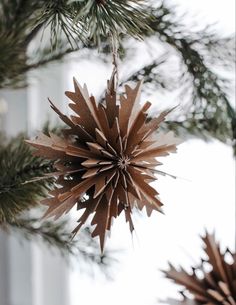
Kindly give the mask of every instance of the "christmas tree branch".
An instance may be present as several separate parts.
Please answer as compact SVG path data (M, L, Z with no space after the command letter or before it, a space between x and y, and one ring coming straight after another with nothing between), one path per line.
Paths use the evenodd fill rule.
M145 1L131 0L124 0L118 1L114 0L100 1L89 0L71 1L65 0L57 1L49 0L31 1L27 0L23 1L9 1L1 0L0 5L0 30L5 29L13 25L15 33L24 32L30 29L29 37L35 36L40 28L50 28L50 39L52 48L56 48L58 40L63 35L72 47L77 46L79 41L85 42L90 39L97 42L100 40L100 36L106 36L109 34L115 36L122 32L135 37L141 37L143 29L148 29L146 19L151 17L147 15ZM20 24L20 28L16 27Z
M0 88L5 88L10 86L21 87L26 85L25 73L31 69L36 68L56 59L60 59L67 54L93 42L97 44L100 40L100 36L105 37L109 35L117 36L119 32L124 32L135 37L140 36L142 30L148 28L145 21L148 17L145 12L145 6L143 6L143 1L126 0L118 1L111 0L105 1L83 0L85 1L52 1L39 0L11 1L0 0ZM46 37L43 33L49 31L51 46L50 51L54 53L53 56L49 56L47 51L48 45L42 51L39 61L31 63L36 54L29 56L27 51L32 41L40 35Z
M207 67L203 62L196 64L192 71L187 73L191 74L195 81L191 81L188 76L184 73L178 82L173 77L166 79L159 71L159 67L161 63L156 60L155 61L137 71L128 78L122 82L122 84L128 81L137 81L143 78L147 91L152 92L156 89L174 91L182 87L181 93L179 99L185 102L185 109L181 109L181 120L178 121L177 116L172 118L170 122L166 123L167 128L172 130L181 135L188 136L193 136L207 140L213 137L225 143L235 146L236 118L236 114L230 102L230 98L227 93L228 89L229 81L221 78Z
M87 27L87 31L89 32L89 39L93 41L97 44L100 44L101 37L106 37L109 35L115 36L117 39L121 33L124 33L137 38L142 38L143 30L151 30L148 26L147 20L152 16L147 13L147 6L145 5L146 1L128 0L115 1L115 0L90 0L81 2L85 5L80 12L78 9L77 20L83 20Z
M129 80L136 81L142 78L146 84L146 88L152 92L157 89L180 92L179 97L179 101L183 106L181 110L181 121L176 118L172 118L175 123L171 121L169 127L177 129L177 133L184 133L188 135L193 135L207 140L213 137L225 143L231 143L235 149L236 127L236 113L230 102L230 97L228 93L232 87L232 81L217 74L217 67L225 72L233 70L235 54L235 43L234 36L221 37L212 25L199 29L194 30L194 25L191 30L183 26L174 13L173 9L169 8L163 3L157 8L148 13L156 17L151 19L149 25L152 29L152 33L146 33L145 36L155 37L162 41L162 46L166 46L167 51L167 55L155 58L148 64L142 67L123 81L123 83ZM163 73L163 67L168 70L169 59L174 57L178 60L178 69L175 76Z
M86 266L99 266L104 273L109 276L109 267L115 259L108 250L101 255L99 246L96 240L91 239L89 226L83 229L76 239L71 240L71 233L67 230L70 226L69 220L51 221L49 220L43 221L39 218L35 217L20 217L15 221L9 222L3 226L7 232L15 231L13 232L19 232L28 240L34 241L37 240L41 240L53 250L59 251L59 252L63 257L68 258L68 255L79 257L81 261L87 263Z
M53 171L53 164L40 158L33 156L30 148L23 142L23 136L18 137L13 139L8 143L0 145L0 169L1 173L0 182L0 223L5 222L10 222L16 219L22 211L24 211L36 205L40 199L45 196L45 195L53 184L54 178L45 178L45 174Z

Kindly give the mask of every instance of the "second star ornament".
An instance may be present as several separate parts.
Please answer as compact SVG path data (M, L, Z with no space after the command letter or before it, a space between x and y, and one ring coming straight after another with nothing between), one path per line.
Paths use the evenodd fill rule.
M131 232L134 228L131 215L134 208L142 210L144 206L149 217L153 210L161 212L163 205L158 197L158 192L149 183L157 179L154 173L158 172L155 168L162 163L155 158L165 156L176 151L176 145L180 141L171 132L164 134L158 134L157 130L170 110L162 112L157 118L148 118L147 110L151 107L151 103L147 102L141 106L139 101L141 86L141 81L133 88L125 85L125 93L118 96L114 87L114 76L108 83L104 103L96 103L95 98L89 95L86 85L82 88L74 78L74 92L66 91L66 95L70 100L69 107L73 110L74 115L66 116L50 101L51 107L69 128L63 130L63 137L59 137L53 134L48 135L40 134L35 140L26 141L36 148L35 154L55 161L57 181L58 187L49 193L50 197L41 202L48 206L45 216L58 218L70 211L76 204L78 210L84 210L73 233L75 235L92 214L93 216L91 224L96 226L91 236L99 236L102 252L104 247L106 231L110 231L113 218L117 218L123 210Z

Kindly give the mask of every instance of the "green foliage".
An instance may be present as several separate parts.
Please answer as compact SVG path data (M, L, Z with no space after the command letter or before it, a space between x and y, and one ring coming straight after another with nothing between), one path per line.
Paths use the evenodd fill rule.
M144 1L130 0L129 1L125 0L116 1L114 0L98 0L96 1L92 0L84 1L80 1L84 4L82 10L78 10L78 14L76 20L82 20L86 26L86 29L89 34L89 39L99 45L101 41L101 37L114 36L118 38L121 33L124 33L137 38L142 38L142 35L145 30L150 30L149 26L148 28L147 20L152 17L146 11L146 6L144 5ZM73 2L76 4L79 2Z
M45 196L53 183L53 178L45 177L45 174L53 171L53 164L50 162L32 155L32 150L24 142L23 136L18 136L20 137L12 139L9 143L3 144L0 148L0 169L1 173L0 180L0 223L14 221L19 216L21 212L29 209L37 204L41 198Z
M42 241L51 248L52 251L57 251L68 261L68 254L73 257L79 257L80 261L80 265L82 268L82 263L86 263L86 266L90 268L97 266L99 266L100 270L107 276L110 276L110 267L116 260L114 255L111 251L107 250L101 255L99 244L96 240L91 238L91 232L89 227L84 228L76 238L72 240L70 230L70 223L68 219L60 220L59 221L47 220L42 221L40 218L36 217L23 216L14 221L7 223L6 228L9 232L20 232L27 240L36 241Z
M63 0L65 1L41 1L41 6L38 12L38 20L39 24L43 24L44 28L50 27L50 40L52 49L55 49L62 34L65 36L72 48L78 46L80 40L85 43L86 37L85 29L85 24L80 20L77 17L84 5L81 1L77 2L72 2Z
M0 0L0 88L5 88L9 86L15 86L20 87L26 85L26 81L24 77L26 72L45 64L50 61L61 58L70 52L77 50L85 44L89 45L90 40L96 43L100 42L100 36L106 36L108 35L117 36L119 32L124 32L136 37L140 37L142 30L147 28L145 21L146 15L144 11L144 7L138 4L139 1L130 0L114 1L115 0L101 1L87 0L77 1L59 0L61 1L47 0ZM39 39L39 36L48 37L42 33L49 31L51 46L48 51L47 45L29 57L28 49L35 38Z
M217 68L225 75L234 69L235 51L235 43L234 36L222 37L218 33L213 26L193 27L188 28L182 24L176 16L171 8L162 3L155 9L151 8L149 14L156 17L148 20L150 20L149 26L153 32L148 31L143 35L152 39L158 39L161 46L166 48L166 55L156 56L152 56L152 61L135 72L122 82L123 83L129 80L136 81L142 78L149 92L155 92L156 89L161 90L165 93L171 91L177 95L176 103L180 104L180 111L176 117L172 117L171 121L167 123L167 128L171 129L184 137L194 136L207 140L215 138L225 143L235 146L236 120L236 113L230 101L230 93L232 86L231 78L217 74ZM168 70L170 66L173 72L173 58L176 58L176 71L174 75L162 70Z

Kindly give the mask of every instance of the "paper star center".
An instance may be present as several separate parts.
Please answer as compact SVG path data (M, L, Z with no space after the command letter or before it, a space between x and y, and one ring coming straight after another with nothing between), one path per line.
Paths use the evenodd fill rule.
M126 169L126 168L130 163L130 159L126 156L122 156L118 161L118 163L117 161L118 166L121 170Z

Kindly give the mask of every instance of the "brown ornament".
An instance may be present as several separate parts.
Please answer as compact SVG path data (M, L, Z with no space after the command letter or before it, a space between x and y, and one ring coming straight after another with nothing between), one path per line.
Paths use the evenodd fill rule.
M192 274L187 273L183 268L177 270L174 266L170 264L170 270L165 272L166 277L173 280L177 284L184 286L185 289L193 295L193 299L190 299L185 296L185 292L182 292L185 300L181 301L168 299L166 303L173 305L236 305L236 254L229 251L228 249L222 253L221 253L219 244L216 242L215 235L206 233L206 237L201 237L205 245L204 250L208 258L201 261L203 262L199 266L192 268ZM231 257L232 262L228 263L225 259L227 252ZM205 264L210 265L211 271L206 271ZM201 276L197 273L200 272Z
M82 88L74 78L74 86L75 92L65 92L66 96L71 100L69 107L74 111L75 115L67 116L61 113L59 109L50 101L51 107L69 128L64 130L64 139L52 134L48 136L41 134L34 141L26 141L36 148L35 154L54 160L58 177L57 183L62 186L50 192L51 197L43 200L43 204L49 206L45 216L58 218L68 212L76 203L78 210L85 209L78 221L78 225L72 233L76 234L91 214L95 214L90 224L97 225L91 236L99 236L102 251L104 247L105 233L110 230L112 223L112 217L116 218L123 210L131 232L134 228L131 217L132 209L136 207L141 210L145 206L149 217L154 209L161 212L162 204L158 197L158 192L148 184L156 179L153 173L158 172L155 167L161 164L154 157L165 156L176 151L176 145L178 141L171 132L166 134L157 135L156 131L170 110L162 112L158 117L147 120L147 110L151 105L148 101L140 108L139 103L141 84L140 81L133 90L130 86L125 86L125 94L118 98L114 88L114 75L109 82L105 97L105 104L101 103L97 104L94 97L89 95L86 85Z

